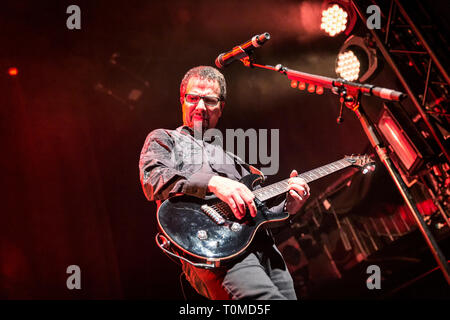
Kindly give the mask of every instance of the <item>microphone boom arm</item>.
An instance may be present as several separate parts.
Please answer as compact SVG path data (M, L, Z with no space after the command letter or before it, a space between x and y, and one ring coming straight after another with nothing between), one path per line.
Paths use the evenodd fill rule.
M336 79L323 76L306 73L287 68L279 64L274 67L269 65L262 65L254 63L247 57L245 57L241 60L246 67L257 67L278 72L287 76L291 80L307 83L332 90L338 88L345 89L349 95L353 95L355 96L359 93L369 96L374 96L391 101L402 101L407 95L401 92L368 84L362 84L353 82L338 78Z
M327 77L315 75L289 69L279 64L274 66L254 64L248 56L240 60L246 67L257 67L278 72L285 75L291 80L304 82L325 88L331 89L333 93L340 95L341 101L341 107L345 100L347 107L354 111L360 123L372 146L376 151L381 161L386 168L404 200L421 232L447 283L450 285L450 267L434 236L429 229L416 205L414 200L399 172L390 158L387 148L383 145L375 127L367 116L361 104L361 93L366 95L373 96L392 101L399 101L405 98L407 95L401 92L368 84L355 83L341 79L335 79Z

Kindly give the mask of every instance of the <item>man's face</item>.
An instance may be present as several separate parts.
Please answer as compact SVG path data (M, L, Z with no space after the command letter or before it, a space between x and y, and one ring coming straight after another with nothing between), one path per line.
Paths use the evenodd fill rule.
M185 97L181 97L180 100L182 105L183 119L183 124L196 130L200 129L200 123L203 131L210 128L215 128L222 113L224 102L220 101L214 102L220 98L220 89L219 84L216 80L210 81L212 80L201 79L197 77L190 78L186 88ZM204 97L203 99L199 99L199 96ZM190 95L187 98L186 95Z

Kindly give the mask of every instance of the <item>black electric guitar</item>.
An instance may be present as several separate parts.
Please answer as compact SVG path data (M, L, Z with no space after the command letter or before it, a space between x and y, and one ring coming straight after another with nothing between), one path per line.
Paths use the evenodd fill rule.
M162 233L157 233L156 240L162 250L197 266L208 268L216 267L242 254L250 244L257 230L261 227L275 225L279 222L286 220L289 216L288 212L273 213L264 205L265 201L287 192L288 188L288 179L254 190L254 186L263 178L258 175L252 174L242 178L241 182L252 190L255 196L255 202L257 209L257 217L251 217L247 210L246 216L240 220L236 218L227 204L214 196L205 200L190 196L178 196L165 200L158 209L157 220ZM298 175L309 183L320 178L331 174L342 169L352 166L360 167L366 172L374 169L374 161L368 156L347 156L342 159Z

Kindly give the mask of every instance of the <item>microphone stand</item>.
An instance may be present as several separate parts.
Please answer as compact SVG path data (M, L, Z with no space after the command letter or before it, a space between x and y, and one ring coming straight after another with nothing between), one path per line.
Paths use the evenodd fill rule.
M450 273L449 266L433 235L428 228L415 204L413 199L395 166L389 156L387 150L382 144L380 139L373 125L367 116L361 104L361 94L374 95L392 101L399 101L406 97L403 93L388 89L376 87L372 85L356 83L340 79L335 79L306 73L286 68L280 64L274 66L256 64L247 56L240 60L247 67L256 67L278 72L285 75L291 80L308 83L330 89L340 97L340 104L341 110L337 122L342 123L342 108L344 104L355 113L360 123L372 146L376 151L380 159L385 166L408 207L411 211L418 226L424 238L440 268L448 284L450 285Z

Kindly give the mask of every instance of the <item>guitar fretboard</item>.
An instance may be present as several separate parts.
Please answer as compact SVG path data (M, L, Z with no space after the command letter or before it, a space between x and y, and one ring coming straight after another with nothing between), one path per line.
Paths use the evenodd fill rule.
M342 159L334 162L300 174L298 176L302 178L308 183L333 173L340 170L348 167L353 164L347 159ZM261 188L253 191L253 193L260 201L265 201L272 198L287 192L288 190L288 182L289 178L278 182Z

